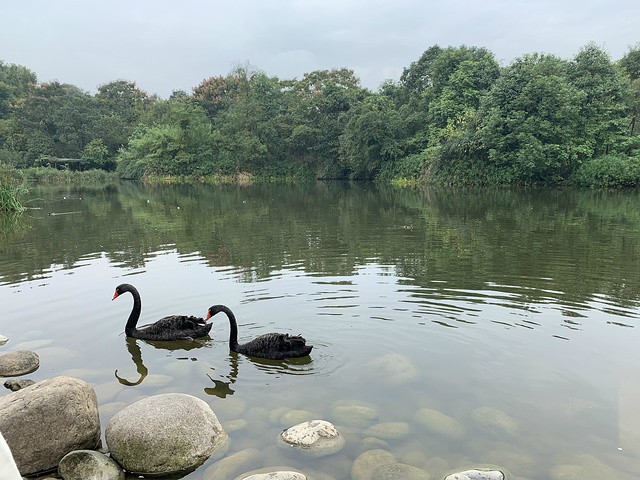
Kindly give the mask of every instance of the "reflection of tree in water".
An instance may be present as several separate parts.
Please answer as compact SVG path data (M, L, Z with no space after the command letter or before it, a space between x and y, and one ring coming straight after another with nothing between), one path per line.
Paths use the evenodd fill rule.
M121 384L128 386L134 386L140 384L148 374L148 369L144 364L142 358L142 353L137 339L130 337L126 337L126 341L127 349L131 356L140 377L137 381L133 382L121 377L117 374L118 370L115 370L115 376ZM156 348L174 351L175 350L190 350L207 345L207 340L200 339L198 340L160 341L139 340ZM207 339L210 337L204 337Z

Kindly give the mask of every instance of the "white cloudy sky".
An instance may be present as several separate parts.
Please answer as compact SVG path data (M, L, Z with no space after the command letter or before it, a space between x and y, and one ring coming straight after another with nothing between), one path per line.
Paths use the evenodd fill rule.
M28 0L0 0L0 60L26 66L37 74L40 82L55 80L73 84L93 94L99 84L120 79L134 81L145 91L166 98L177 88L189 92L205 78L227 74L235 64L247 62L271 76L294 78L315 70L345 67L352 68L365 86L375 91L384 79L398 80L403 69L435 43L443 47L464 45L488 48L504 66L525 53L545 52L569 59L591 40L609 52L613 60L619 59L640 40L640 0L241 0L177 1L155 0Z

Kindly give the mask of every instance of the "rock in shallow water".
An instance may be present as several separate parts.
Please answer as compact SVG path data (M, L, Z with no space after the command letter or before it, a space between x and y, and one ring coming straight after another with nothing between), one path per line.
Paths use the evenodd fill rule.
M235 480L306 480L309 478L300 471L296 469L284 466L278 466L274 467L268 467L242 474L236 477Z
M505 475L502 471L498 470L489 470L471 469L463 471L450 474L446 476L444 480L505 480Z
M472 418L481 429L499 438L508 437L515 437L518 430L518 425L508 414L497 409L489 407L479 407L472 412Z
M331 423L323 420L312 420L291 427L282 431L278 438L278 446L287 449L294 447L299 447L297 451L312 457L324 457L336 453L342 449L345 443L345 440Z
M375 449L373 450L369 450L363 453L356 458L352 465L351 472L351 476L352 480L371 480L374 471L379 467L386 464L397 463L394 455L382 449Z
M257 468L262 464L264 457L263 453L254 448L249 448L228 456L218 461L206 469L203 476L204 480L211 480L230 479L235 477L242 472L246 472Z
M7 377L24 375L35 371L39 366L39 358L36 353L28 350L17 350L19 351L10 352L0 356L0 376Z
M447 438L454 440L461 440L465 435L466 430L463 424L439 411L427 408L422 408L416 412L414 417L417 422L432 432Z
M10 379L4 382L4 387L14 392L35 384L34 380L26 379Z
M364 428L377 419L379 414L378 409L375 405L368 403L357 401L347 401L335 401L332 412L332 418L336 424L343 425L354 428Z
M125 476L124 472L116 462L102 453L92 450L76 450L63 457L58 466L58 474L65 480L124 480Z
M92 388L84 381L68 377L54 377L0 398L0 428L11 450L22 475L29 475L53 469L66 454L74 450L95 448L100 440L100 425L96 395Z
M190 395L177 393L170 393L149 397L130 405L119 412L110 420L105 431L105 437L111 456L126 470L132 473L158 475L187 471L197 467L215 453L222 456L228 446L228 438L216 416L206 402Z
M396 480L400 479L405 480L431 480L432 476L422 469L409 465L398 463L389 463L387 464L383 464L375 468L372 473L372 480Z

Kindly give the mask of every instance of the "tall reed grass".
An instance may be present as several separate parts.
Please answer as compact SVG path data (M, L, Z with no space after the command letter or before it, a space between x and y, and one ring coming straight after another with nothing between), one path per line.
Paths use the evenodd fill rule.
M0 165L0 212L20 212L25 210L25 208L21 201L21 199L28 191L22 182L13 177L10 168Z

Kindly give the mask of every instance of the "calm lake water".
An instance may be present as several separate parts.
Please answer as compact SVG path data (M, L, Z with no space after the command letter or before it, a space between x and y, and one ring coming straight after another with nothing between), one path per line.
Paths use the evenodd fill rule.
M367 448L383 448L402 462L426 469L438 480L448 469L492 463L509 469L518 479L637 478L640 464L640 201L638 192L465 190L437 188L402 190L368 184L321 183L308 185L182 186L147 188L130 182L105 187L31 187L29 209L21 218L4 218L0 226L0 332L11 339L0 352L31 348L40 356L41 367L27 378L38 380L69 374L89 382L97 392L103 429L119 409L149 395L184 391L208 402L230 435L229 455L253 447L265 453L261 466L288 465L325 479L348 480L354 459ZM137 286L143 300L141 325L171 314L205 315L209 305L227 304L238 317L240 342L271 331L304 335L314 347L311 358L277 362L254 359L228 352L228 322L222 313L215 317L210 341L161 344L127 339L122 332L133 303L129 294L111 302L116 285L126 282ZM343 451L318 461L294 456L275 446L280 430L313 417L333 422L349 440ZM336 417L335 406L344 404L368 405L378 416L360 424ZM405 422L408 431L388 439L366 428L385 422ZM459 433L420 420L425 408L440 412L452 425L463 425ZM184 479L206 479L212 459ZM488 426L479 419L480 411L501 416Z

